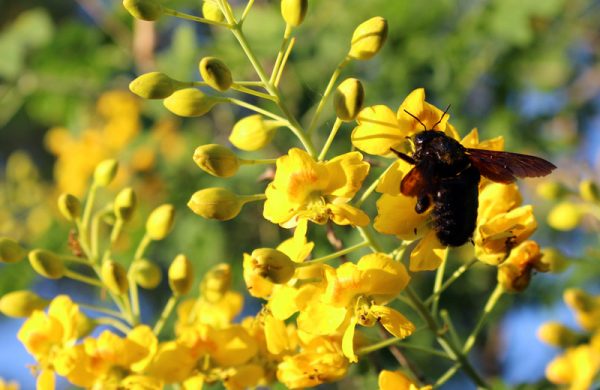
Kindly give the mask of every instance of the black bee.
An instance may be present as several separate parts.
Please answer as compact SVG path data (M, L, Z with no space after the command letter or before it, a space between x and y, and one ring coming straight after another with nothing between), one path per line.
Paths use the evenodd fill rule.
M441 121L446 111L432 129L428 129L419 118L407 112L426 129L413 136L414 151L412 157L391 148L398 157L414 166L401 181L401 194L417 198L415 210L419 214L423 213L433 205L432 216L432 227L441 243L448 246L461 246L471 238L476 225L478 202L478 186L481 175L496 182L505 183L515 182L516 178L547 176L557 166L539 157L515 153L467 148L441 131L433 130Z

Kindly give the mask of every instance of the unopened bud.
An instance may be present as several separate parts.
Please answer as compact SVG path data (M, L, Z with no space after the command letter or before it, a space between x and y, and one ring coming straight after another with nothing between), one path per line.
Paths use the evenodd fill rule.
M66 193L64 193L59 196L58 201L58 208L63 217L69 221L74 221L80 216L81 212L81 203L79 199L73 195Z
M169 268L168 273L169 285L175 296L184 295L188 293L192 286L194 276L191 261L184 255L179 253L173 261Z
M202 7L202 13L204 18L216 22L224 22L225 18L218 5L214 2L209 0L204 0Z
M558 322L551 321L543 324L538 328L537 335L539 339L545 343L556 347L565 348L575 344L580 338L576 332Z
M564 254L558 250L554 248L549 247L541 249L543 255L542 260L546 265L548 263L549 271L553 273L560 273L567 269L570 264L568 260Z
M127 271L121 264L117 263L112 260L107 260L103 262L101 269L101 274L102 280L107 289L114 294L120 295L125 293L128 289Z
M536 188L536 193L541 197L548 200L558 200L563 198L568 193L568 189L562 184L558 182L552 181L544 181L539 184Z
M595 182L588 180L583 180L579 186L580 196L585 200L589 202L600 202L600 190Z
M214 106L222 101L222 100L205 95L202 91L194 88L186 88L175 92L163 101L164 106L170 111L175 114L184 117L195 117L202 116L209 112Z
M146 225L146 232L152 240L162 240L168 235L172 228L174 219L175 210L172 204L163 204L152 211L147 220Z
M160 283L162 279L162 273L160 268L153 262L147 259L143 258L134 261L132 265L132 270L134 278L137 284L146 289L153 289L157 287Z
M50 279L57 279L63 277L65 270L65 266L59 256L49 251L42 249L37 249L30 252L28 256L32 268L39 274Z
M161 16L163 12L163 8L157 0L123 0L123 5L131 15L137 19L148 21L152 21L156 20Z
M129 85L130 91L139 96L146 99L163 99L168 97L176 91L186 85L186 84L173 79L161 72L151 72L142 75L133 80Z
M25 256L26 252L24 248L15 241L9 238L3 237L0 240L0 262L9 263L13 263L21 260Z
M576 311L583 312L587 312L592 311L595 305L595 301L594 298L581 289L575 288L570 288L565 290L563 294L563 298L566 304L570 307Z
M77 315L77 338L83 338L91 334L91 332L95 329L98 324L97 321L87 316L84 313L80 312Z
M118 167L118 162L113 159L108 159L99 163L96 167L94 173L94 183L99 186L104 187L109 185L112 181L116 175Z
M239 159L231 150L221 145L215 144L208 144L197 147L192 158L200 168L211 175L219 177L229 177L234 175L239 169Z
M260 248L253 251L251 255L252 261L252 268L262 277L272 282L272 283L281 284L285 283L291 279L295 271L295 263L284 253L275 249L269 248Z
M210 269L204 276L200 285L200 292L203 298L210 302L214 303L220 301L226 292L230 289L231 283L231 266L225 263L221 263Z
M520 244L512 250L509 256L498 268L497 280L506 292L521 292L529 285L533 271L548 272L548 265L542 262L542 256L539 245L535 241L529 240Z
M234 146L242 150L249 151L254 151L262 148L270 143L275 133L276 128L280 126L274 121L269 121L260 115L256 114L244 118L238 121L233 128L229 140Z
M358 115L363 106L365 94L362 84L358 79L352 78L348 78L341 83L337 88L334 95L334 106L337 117L343 121L353 121Z
M357 60L368 60L377 54L385 42L388 32L388 28L387 21L381 17L374 17L359 25L355 30L352 37L350 50L348 56Z
M581 209L575 204L568 202L562 202L553 208L548 215L547 220L548 224L555 229L563 231L567 231L575 229L580 223L582 216Z
M216 90L223 92L229 89L233 83L233 80L231 72L227 66L220 59L213 57L203 57L199 64L199 71L204 81L211 87Z
M196 214L208 219L214 219L222 221L233 219L239 214L244 203L238 195L224 188L216 187L201 190L194 193L187 204L190 209Z
M308 0L281 0L281 13L285 22L289 25L296 27L300 25L303 21L305 17L307 11L308 5Z
M21 290L8 293L4 295L0 298L0 313L10 317L21 318L28 317L36 310L43 310L49 303L49 301L42 298L30 291L26 290Z
M135 210L137 201L135 193L131 187L127 187L120 191L115 198L113 205L114 209L114 213L117 218L124 221L129 221L131 218Z

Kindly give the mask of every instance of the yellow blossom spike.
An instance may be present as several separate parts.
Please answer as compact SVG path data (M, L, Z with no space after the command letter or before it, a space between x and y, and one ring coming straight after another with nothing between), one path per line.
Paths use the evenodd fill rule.
M162 240L169 234L173 226L175 211L174 206L170 204L163 204L152 211L146 222L146 234L153 240Z
M205 82L212 88L221 92L227 91L233 83L232 75L230 70L223 61L215 57L203 57L199 63L199 72Z
M308 5L308 0L281 0L281 13L283 18L288 25L295 27L299 26L303 21L305 17L307 11Z
M225 18L218 5L214 1L208 0L204 0L202 6L202 14L205 19L220 23L224 21Z
M184 254L178 254L171 264L168 271L168 278L170 287L174 295L178 296L187 294L191 288L194 277L193 272L192 265L189 259Z
M162 273L160 267L155 263L146 258L142 258L134 261L132 265L132 270L133 276L137 284L146 289L153 289L157 287L160 283L162 279Z
M231 266L226 263L221 263L210 269L203 277L200 286L200 295L209 302L216 302L220 301L231 286Z
M20 245L15 241L9 238L3 237L0 240L0 262L7 263L12 263L22 260L26 253L26 250Z
M81 203L79 199L73 195L66 193L64 193L59 196L58 201L58 208L63 217L69 221L74 221L81 216Z
M0 313L10 317L21 318L29 317L34 310L43 310L49 303L49 301L28 290L20 290L7 293L0 298Z
M121 264L117 263L112 260L107 260L103 262L101 269L101 274L102 280L106 287L113 293L117 295L126 293L129 287L127 277L127 272Z
M131 15L137 19L148 21L153 21L158 19L163 13L163 8L157 0L123 0L123 5Z
M581 336L571 329L556 321L551 321L543 324L537 331L537 336L540 340L549 345L561 348L565 348L576 344L581 337Z
M362 83L357 78L349 78L345 80L336 88L333 101L336 114L339 119L343 121L352 121L356 119L363 106L365 96L365 92Z
M94 182L97 186L104 187L109 185L112 181L116 175L118 168L118 162L113 159L108 159L99 163L96 167L94 173Z
M351 41L351 47L348 56L357 60L368 60L378 53L385 42L388 32L388 28L387 21L381 17L374 17L360 24L354 31Z
M129 86L130 91L139 96L146 99L164 99L170 96L179 89L190 84L178 81L171 78L167 75L161 72L151 72L139 76L130 83Z
M206 95L200 90L193 88L186 88L177 91L172 94L163 101L164 106L170 111L178 116L187 117L196 117L205 115L207 113L217 104L224 101L223 99L211 97Z
M200 168L211 175L218 177L229 177L234 175L238 171L240 164L238 157L229 149L221 145L215 144L208 144L197 147L192 158Z
M251 255L252 261L252 268L262 277L276 284L283 284L290 280L294 274L295 268L294 262L284 253L272 248L260 248L254 250Z
M582 180L579 185L579 192L581 197L585 200L589 202L600 202L600 190L597 184L590 180Z
M256 114L244 118L240 120L235 124L229 137L229 140L236 148L247 151L254 151L264 147L271 142L277 128L281 126L280 124L275 121L266 120L263 116Z
M115 198L113 206L114 213L117 218L124 221L129 221L134 213L136 207L137 201L135 193L131 187L127 187L120 191Z
M229 220L234 218L239 214L244 203L243 199L234 193L224 188L216 187L201 190L194 193L187 204L190 209L196 214L208 219L215 219L221 221Z
M562 231L569 231L575 229L580 224L582 216L582 211L576 204L568 202L562 202L555 206L550 212L547 217L548 224L555 229Z
M29 252L29 260L32 267L38 274L50 279L57 279L62 278L66 270L62 260L61 260L59 256L49 251L42 249L37 249Z

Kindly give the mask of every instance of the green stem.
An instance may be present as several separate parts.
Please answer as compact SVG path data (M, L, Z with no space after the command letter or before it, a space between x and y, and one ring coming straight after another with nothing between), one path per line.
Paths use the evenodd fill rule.
M289 126L289 121L284 118L269 111L261 108L257 106L238 99L232 98L225 98L229 102L256 112L269 117L277 121L282 122Z
M354 204L355 207L360 207L366 200L376 189L378 185L387 172L388 172L393 165L394 164L390 164L386 169L384 172L382 172L376 180L372 182L370 186L363 192L361 196Z
M248 165L267 164L275 164L277 160L278 159L254 159L250 160L242 159L238 159L239 163L243 165Z
M439 295L444 291L459 278L459 277L476 263L477 263L477 259L473 259L467 263L463 264L462 266L455 270L453 274L445 281L435 293L430 296L425 300L425 304L427 305L431 304L434 298Z
M445 270L448 258L448 252L450 251L446 250L441 263L436 272L432 295L434 296L431 308L431 312L434 317L437 315L438 310L440 293L438 291L440 290L444 277Z
M448 381L451 377L455 375L458 370L460 369L461 365L458 363L451 367L439 378L438 379L433 386L433 388L437 388L441 386Z
M336 118L336 119L328 137L328 138L321 151L318 158L319 161L323 161L337 133L343 122L338 118Z
M246 203L255 201L259 201L267 199L265 194L256 194L254 195L238 195L238 199L245 204Z
M136 249L133 259L134 261L142 258L147 248L152 241L152 240L148 235L146 232L143 237L140 241L137 248Z
M91 266L92 266L91 262L86 258L81 258L76 256L68 255L61 255L60 257L62 260L71 262L84 265Z
M440 316L442 320L443 323L447 329L452 341L455 345L459 345L463 344L461 343L455 328L452 322L448 312L447 310L441 310L440 312Z
M94 181L90 187L87 198L85 204L80 229L81 237L85 237L86 243L89 243L89 239L87 235L88 233L88 228L93 207L98 187Z
M155 325L153 329L153 333L158 337L164 326L171 313L175 307L179 297L172 295L167 302L161 314L159 319Z
M117 218L111 232L110 241L110 245L109 249L113 248L121 233L124 223L123 219Z
M127 334L131 331L131 328L129 327L125 324L113 318L105 317L100 317L94 319L98 324L102 324L111 326L117 329L126 335Z
M341 250L325 256L316 259L301 263L296 264L296 267L302 267L309 266L320 263L328 261L339 257L370 245L366 240L362 242Z
M71 279L76 280L80 282L95 286L97 287L104 288L104 285L100 281L90 277L82 275L76 272L69 270L64 271L64 276Z
M367 241L369 246L373 252L381 252L383 251L379 244L376 242L371 233L366 227L360 227L356 226L357 229L365 241Z
M164 14L176 17L193 21L208 24L220 26L230 28L232 28L231 24L211 20L204 18L191 15L167 8L163 8L163 12Z
M274 97L268 94L253 90L253 89L237 84L233 83L231 87L233 89L240 92L257 97L272 101L276 100L275 99Z
M499 300L502 295L504 291L502 287L498 284L493 291L487 301L484 307L483 312L475 327L470 334L467 339L463 347L462 352L466 355L471 350L475 343L477 337L483 326Z
M315 129L319 118L325 105L327 100L333 89L333 88L343 69L351 60L348 56L342 61L340 62L333 73L322 97L312 118L307 130L307 134L310 136Z
M383 340L375 344L362 348L357 351L357 355L364 355L387 347L393 345L404 348L423 352L448 359L450 358L443 352L430 348L422 346L415 345L404 342L400 342L401 338L394 337L389 339Z
M295 37L290 39L290 41L286 50L281 64L279 68L276 76L274 82L275 87L278 87L284 70L292 50L294 46L296 41Z
M130 319L129 315L130 313L126 310L120 297L114 294L108 289L106 289L113 302L118 308L122 314L124 319L125 318ZM98 279L101 280L101 272L100 268L96 263L94 266L93 264L93 269ZM102 284L101 288L105 288L106 287ZM133 323L132 321L129 323Z
M289 42L292 30L292 26L286 23L286 27L284 32L284 36L275 62L269 82L272 84L274 84L276 78L283 59L286 48Z
M243 24L254 2L254 0L249 0L241 16L238 24L241 25Z
M75 302L77 305L83 308L105 314L118 318L122 319L126 319L122 313L112 310L101 307L94 305L87 304L79 302Z

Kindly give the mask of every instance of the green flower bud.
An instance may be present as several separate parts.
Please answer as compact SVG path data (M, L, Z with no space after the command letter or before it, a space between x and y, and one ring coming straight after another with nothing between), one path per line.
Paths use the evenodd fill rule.
M169 268L168 273L169 285L175 296L186 295L192 287L194 276L191 261L184 255L179 253L173 261Z
M58 208L63 217L69 221L73 221L77 219L81 214L81 203L79 199L73 195L66 193L64 193L59 196L58 201Z
M585 200L589 202L600 202L600 191L597 184L590 180L584 180L580 182L579 188L580 196Z
M147 259L143 258L133 261L132 268L133 276L137 284L146 289L153 289L157 287L160 283L162 279L162 273L160 268L153 262Z
M563 198L568 192L566 187L560 183L552 181L544 181L537 186L536 191L539 196L545 199L550 200L558 200Z
M42 298L30 291L26 290L20 290L5 294L0 299L0 313L10 317L21 318L29 317L35 310L43 310L49 303L49 301Z
M15 241L9 238L3 237L0 240L0 262L7 263L13 263L21 260L26 254L26 250L20 245Z
M223 146L216 144L208 144L197 147L192 158L200 168L211 175L219 177L229 177L234 175L239 169L239 159L231 150Z
M94 182L97 186L104 187L109 185L112 181L116 175L118 167L118 162L113 159L108 159L99 163L96 167L94 174Z
M257 114L243 118L236 123L233 128L229 140L233 145L239 149L247 151L254 151L262 148L270 143L275 133L275 128L281 127L274 121L265 120L265 118Z
M158 19L163 13L163 9L159 2L155 0L123 0L123 5L131 15L137 19L148 21L153 21Z
M61 260L59 256L49 251L42 249L37 249L30 252L28 256L32 268L39 274L50 279L57 279L62 278L66 270L62 260Z
M200 285L200 295L209 302L215 303L221 300L226 292L230 289L231 283L231 265L224 263L220 263L209 270L204 276Z
M575 229L581 221L582 215L581 209L575 204L567 202L562 202L555 206L550 212L547 217L548 224L555 229L563 231L567 231Z
M126 221L130 220L135 210L137 201L135 193L131 187L127 187L120 191L115 198L113 205L114 211L115 216L119 219Z
M147 220L146 225L146 232L152 240L162 240L168 235L172 228L174 219L175 210L172 204L163 204L152 211Z
M215 22L224 22L225 18L218 5L212 1L208 0L204 0L202 7L202 14L204 18Z
M296 27L300 25L303 21L307 11L308 5L308 0L281 0L281 13L285 22L289 25Z
M365 94L362 84L358 79L352 78L348 78L341 83L337 88L334 94L334 106L337 117L343 121L353 121L358 115L363 106Z
M233 83L233 80L231 72L227 66L219 59L214 57L203 57L199 64L199 71L203 79L209 86L218 91L223 92L229 89Z
M272 282L272 283L281 284L285 283L291 279L295 271L295 263L284 253L275 249L269 248L260 248L253 251L251 255L252 261L252 267L255 272L259 273L260 276Z
M168 97L174 93L177 90L187 85L187 84L173 79L161 72L151 72L142 75L133 80L129 85L130 91L139 96L146 99L163 99Z
M214 98L206 95L200 90L193 88L185 88L177 91L163 101L164 106L170 111L178 116L187 117L193 117L202 116L209 112L214 106L222 101L222 99Z
M214 219L222 221L233 219L239 214L244 203L238 195L224 188L217 187L200 190L193 194L187 205L196 214L208 219Z
M538 328L537 335L540 340L549 345L561 348L565 348L576 344L580 338L578 334L572 330L558 322L551 321L544 324Z
M117 263L112 260L107 260L103 262L101 268L101 272L100 272L102 280L107 289L114 294L118 295L126 293L128 290L129 284L128 286L127 271L121 264Z
M385 42L388 32L388 28L387 21L381 17L374 17L359 25L355 30L352 37L350 50L348 56L357 60L368 60L377 54Z

